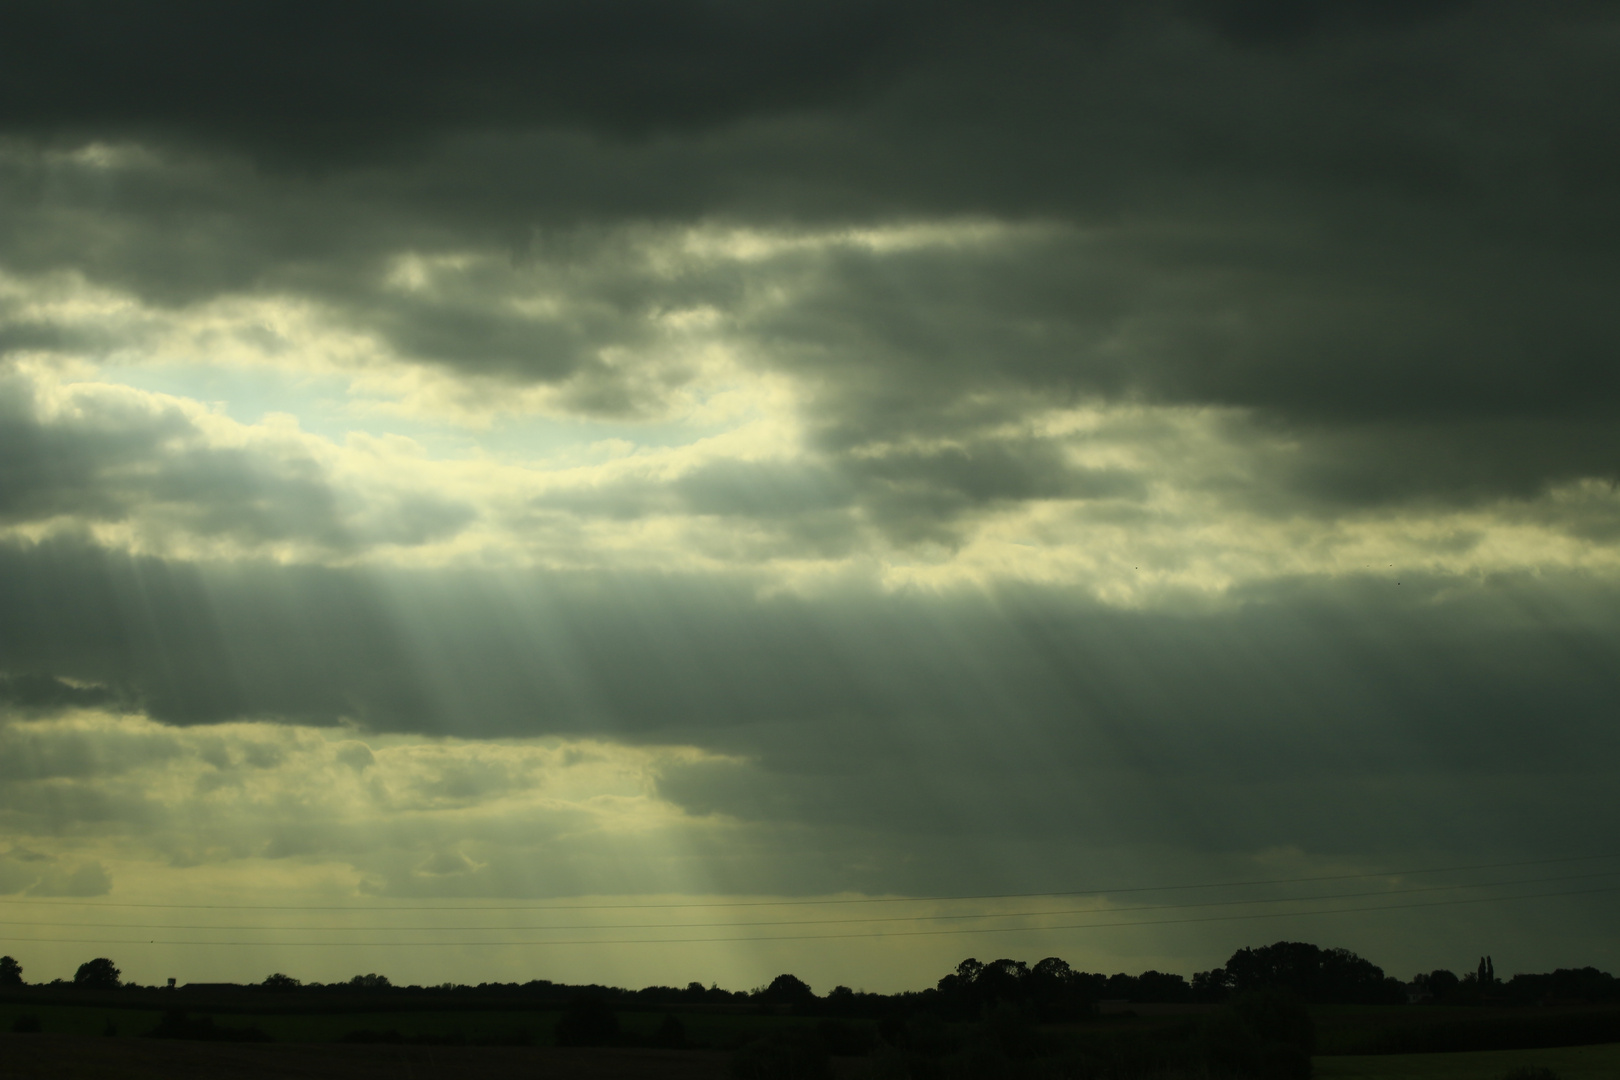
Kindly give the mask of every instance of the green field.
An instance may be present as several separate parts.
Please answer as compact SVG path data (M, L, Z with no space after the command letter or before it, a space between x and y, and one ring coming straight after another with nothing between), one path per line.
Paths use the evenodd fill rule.
M1595 1046L1461 1053L1364 1056L1319 1056L1313 1059L1316 1080L1499 1080L1515 1069L1526 1067L1544 1067L1552 1070L1563 1080L1620 1080L1620 1043Z

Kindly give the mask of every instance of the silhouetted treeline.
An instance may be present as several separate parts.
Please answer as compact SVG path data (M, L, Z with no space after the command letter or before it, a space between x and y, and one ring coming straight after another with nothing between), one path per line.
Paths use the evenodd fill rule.
M538 979L522 983L485 982L474 985L448 983L426 986L393 986L385 976L374 974L358 975L347 981L324 984L317 982L305 983L279 972L266 978L263 982L240 988L246 991L294 996L341 996L365 991L394 997L425 996L459 999L489 999L520 998L525 1001L566 1006L583 998L620 1007L683 1005L727 1005L771 1000L762 991L734 992L693 982L684 987L651 986L636 990L592 984L578 985Z
M1412 982L1412 997L1417 1000L1449 1005L1494 1004L1528 1005L1533 1004L1620 1002L1620 979L1590 966L1578 969L1561 969L1541 974L1517 974L1505 982L1495 979L1493 968L1467 973L1460 977L1450 970L1441 969L1417 975Z
M1023 1011L1042 1023L1075 1020L1095 1013L1099 1002L1157 1005L1213 1005L1261 992L1279 992L1306 1004L1395 1004L1431 1001L1443 1004L1487 1004L1592 1003L1620 1001L1620 979L1592 967L1497 979L1490 957L1481 957L1478 969L1461 976L1445 969L1418 975L1410 985L1385 975L1382 969L1348 950L1286 941L1237 950L1224 966L1185 976L1149 970L1136 975L1079 972L1058 956L1033 963L1015 959L964 960L929 989L885 995L857 992L841 985L820 996L800 978L786 973L751 991L731 991L693 981L684 987L651 986L636 990L597 985L574 985L538 979L529 982L395 986L385 975L370 973L323 985L276 972L257 984L188 984L175 990L124 983L113 960L99 957L80 965L74 979L28 985L16 960L0 956L0 993L153 994L190 998L206 994L215 1005L229 998L244 1009L254 997L260 1005L313 1005L339 998L371 1000L411 1008L413 1003L454 1006L515 1001L564 1009L589 1000L610 1009L747 1006L823 1017L873 1019L922 1011L953 1021L975 1018L1004 1004Z
M1304 942L1277 942L1271 946L1239 949L1223 967L1194 975L1194 991L1202 1000L1221 1000L1230 995L1265 990L1283 990L1310 1004L1400 1004L1407 1000L1406 986L1399 980L1385 975L1382 969L1345 948L1322 948Z
M985 964L972 957L959 964L955 972L940 979L936 987L942 1012L955 1017L977 1016L982 1010L1004 1003L1030 1007L1045 1021L1076 1019L1093 1011L1098 1001L1115 1000L1137 1003L1192 1003L1198 1000L1191 986L1183 976L1150 970L1133 977L1123 973L1108 975L1074 970L1062 958L1048 957L1031 966L1022 961L999 959Z

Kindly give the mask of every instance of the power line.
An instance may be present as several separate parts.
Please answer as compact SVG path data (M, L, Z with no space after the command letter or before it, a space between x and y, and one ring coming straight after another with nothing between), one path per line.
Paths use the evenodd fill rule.
M1132 911L1176 910L1268 904L1309 903L1331 900L1400 896L1470 889L1481 889L1595 879L1620 874L1620 869L1600 873L1355 892L1299 897L1278 897L1116 907L1102 911L1094 908L1068 908L1047 910L816 919L771 920L750 922L571 924L498 926L289 926L178 924L137 924L117 922L0 921L0 926L69 928L76 927L173 930L343 932L483 932L645 929L683 929L728 927L834 925L1049 917L1095 913L1104 914Z
M1023 899L1247 887L1397 877L1595 861L1619 857L1616 853L1447 867L1301 877L1151 886L1075 889L1059 891L907 897L872 897L799 900L610 904L434 905L349 905L221 904L192 904L70 900L66 898L0 898L0 904L180 910L367 911L482 911L659 910L907 903L938 903L1008 899Z
M591 939L535 941L412 941L343 943L357 947L490 947L679 944L830 940L1007 933L1043 933L1055 931L1169 925L1401 910L1560 897L1604 894L1620 891L1620 886L1597 889L1527 894L1507 897L1467 898L1412 904L1359 906L1291 912L1274 912L1153 920L1134 920L1105 923L1086 923L1031 927L969 928L881 932L798 935L753 935L692 938ZM115 945L235 946L308 947L333 948L334 942L214 941L0 937L0 941L16 942Z

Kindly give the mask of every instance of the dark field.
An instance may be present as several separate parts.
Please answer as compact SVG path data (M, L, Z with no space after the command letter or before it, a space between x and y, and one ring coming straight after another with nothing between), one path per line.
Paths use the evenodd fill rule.
M189 1001L188 1017L208 1017L223 1029L257 1029L275 1043L332 1043L358 1037L362 1041L510 1046L553 1046L561 1008L399 1009L270 1010L198 1007L205 1003ZM661 1011L616 1011L620 1031L628 1043L647 1039L657 1031L666 1014L677 1016L692 1047L730 1049L769 1030L817 1024L816 1018L785 1015L761 1015L757 1009L703 1011L675 1008ZM20 1015L36 1018L44 1035L141 1037L152 1031L164 1018L163 1009L57 1003L0 1003L0 1032L12 1032ZM854 1025L873 1026L857 1019Z
M1315 1007L1311 1011L1316 1028L1318 1053L1326 1055L1368 1055L1452 1053L1620 1043L1620 1008L1581 1005L1560 1007L1521 1007L1349 1006Z
M370 1080L374 1078L446 1078L536 1077L551 1080L611 1080L646 1077L674 1080L722 1080L729 1077L729 1055L714 1052L605 1048L598 1049L290 1044L237 1045L116 1038L0 1034L0 1077L49 1080L114 1077L142 1080L237 1077L247 1080L295 1077L310 1080ZM1563 1080L1610 1080L1620 1076L1620 1044L1553 1049L1442 1054L1317 1057L1314 1063L1317 1080L1496 1080L1517 1068L1549 1067ZM842 1080L863 1080L876 1074L869 1060L834 1061L834 1076Z
M729 1078L733 1053L764 1036L796 1029L818 1030L827 1018L754 1005L619 1009L613 1046L557 1046L556 1032L563 1008L544 1003L420 1001L404 1007L373 997L300 1004L250 995L133 997L123 992L98 997L27 994L0 1003L0 1077L301 1077L316 1078L524 1076L566 1078L658 1077ZM1495 1080L1518 1065L1552 1066L1565 1080L1620 1076L1620 1008L1585 1006L1550 1008L1395 1006L1317 1006L1309 1010L1316 1030L1317 1075L1328 1080L1418 1078ZM1049 1045L1124 1061L1156 1045L1175 1043L1214 1013L1147 1007L1038 1029ZM860 1032L864 1048L834 1052L863 1055L833 1059L833 1078L855 1080L895 1071L897 1051L880 1040L875 1019L846 1018L835 1023ZM165 1022L164 999L185 1008L188 1024L209 1023L217 1040L145 1037ZM934 1022L931 1037L966 1047L983 1036L980 1024ZM656 1044L656 1034L669 1016L677 1019L685 1037L680 1048ZM20 1033L19 1021L37 1021L38 1033ZM258 1042L230 1041L249 1032Z
M132 1080L230 1077L245 1080L296 1077L312 1080L352 1080L430 1078L489 1080L494 1077L543 1077L558 1080L612 1080L631 1077L654 1077L672 1080L721 1080L727 1076L727 1055L710 1052L619 1048L368 1046L333 1044L269 1044L241 1045L144 1039L0 1034L0 1077L67 1079L117 1077Z
M1498 1080L1519 1069L1549 1069L1562 1080L1613 1080L1620 1075L1620 1043L1606 1045L1557 1048L1553 1049L1343 1057L1317 1057L1313 1062L1315 1080Z

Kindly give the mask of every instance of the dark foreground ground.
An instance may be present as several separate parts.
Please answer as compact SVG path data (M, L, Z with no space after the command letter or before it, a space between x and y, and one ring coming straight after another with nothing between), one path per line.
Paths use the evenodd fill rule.
M327 1044L221 1044L146 1039L0 1034L0 1079L88 1080L115 1077L125 1080L183 1080L228 1077L237 1080L296 1078L303 1080L485 1080L527 1078L538 1080L614 1080L646 1077L673 1080L725 1080L729 1058L723 1053L642 1049L576 1049L547 1047L356 1046Z

